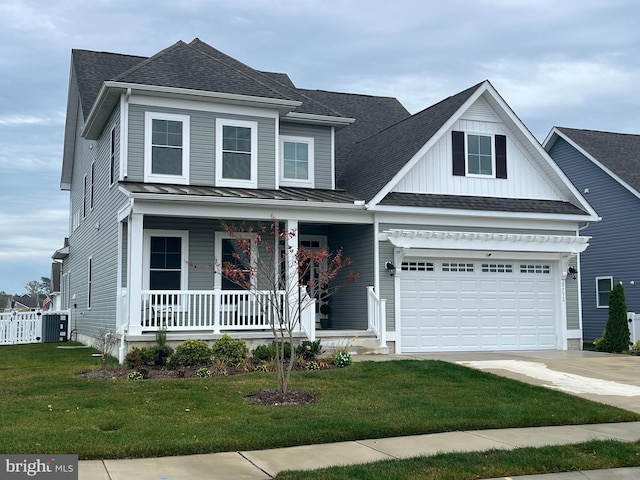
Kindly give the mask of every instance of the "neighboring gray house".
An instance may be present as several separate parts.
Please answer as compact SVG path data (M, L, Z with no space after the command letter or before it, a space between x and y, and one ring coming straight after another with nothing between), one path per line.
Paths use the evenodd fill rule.
M222 230L221 222L269 222L274 218L299 234L288 242L293 247L344 249L361 278L330 299L327 307L305 312L301 336L341 335L375 339L382 351L405 352L581 348L577 283L565 275L589 239L580 235L579 226L599 218L489 82L482 82L411 116L396 99L297 88L287 75L257 71L195 38L190 44L179 42L149 58L75 49L72 54L61 185L70 195L69 241L54 257L62 263L62 306L72 308L71 323L81 341L88 341L103 327L123 333L122 353L133 342L154 340L154 332L166 324L170 339L215 339L223 332L250 339L270 339L264 320L247 291L232 290L216 271L189 266L229 258L234 244ZM331 330L315 330L323 314L331 317Z
M615 282L622 282L625 290L627 310L640 313L640 258L636 252L636 239L640 233L640 135L554 127L544 142L544 147L577 188L585 197L602 218L600 222L590 224L582 231L591 237L589 249L580 256L579 275L581 290L584 339L591 340L602 336L608 317L608 306L609 294Z

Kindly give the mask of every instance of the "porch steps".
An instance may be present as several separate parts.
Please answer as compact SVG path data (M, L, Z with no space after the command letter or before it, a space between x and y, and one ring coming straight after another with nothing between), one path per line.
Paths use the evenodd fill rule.
M368 331L354 330L316 330L316 339L320 340L325 352L329 354L345 348L353 355L376 354L389 354L388 346L381 347L379 341L373 333Z

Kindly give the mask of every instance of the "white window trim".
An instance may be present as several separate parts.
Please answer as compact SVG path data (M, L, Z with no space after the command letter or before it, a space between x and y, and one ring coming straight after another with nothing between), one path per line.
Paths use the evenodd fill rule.
M116 184L118 180L118 176L116 173L116 136L116 127L112 127L110 134L109 166L109 186L112 186Z
M222 243L223 239L233 239L233 236L223 231L217 231L214 238L215 256L214 279L214 289L222 289L222 276L220 270L220 264L222 256ZM254 242L256 234L248 233L244 235L252 240L251 247L251 265L254 270L257 266L258 257L258 245ZM252 288L256 288L257 284L257 279L255 275L251 279L251 284ZM242 236L238 234L237 236Z
M215 145L215 167L216 185L221 186L249 188L257 188L257 183L258 137L258 123L254 121L239 120L222 118L216 118ZM222 139L224 126L230 126L251 128L251 150L250 155L251 163L250 180L229 179L223 178L222 174L223 156L223 144Z
M94 274L93 261L93 257L89 255L87 263L87 309L92 309L93 292Z
M470 132L465 132L465 172L466 176L473 178L496 178L496 163L495 140L495 134L490 133L478 132L468 131ZM490 137L491 146L492 166L492 171L491 175L470 173L469 170L469 156L468 141L469 135L479 136Z
M187 115L174 114L145 111L144 140L144 182L168 183L181 184L189 184L190 135L190 117ZM182 122L182 175L178 175L156 174L152 173L152 128L153 120L165 120Z
M315 183L314 176L314 137L308 137L290 136L286 135L280 137L280 186L303 187L313 187ZM293 179L285 177L284 158L284 143L286 142L304 143L308 145L308 179Z
M87 181L88 183L88 177L86 173L83 177L83 192L82 196L83 201L82 212L82 219L86 218L87 214L87 194L88 186Z
M187 263L189 251L188 245L189 239L189 232L184 230L144 230L143 268L143 290L150 290L150 247L152 237L181 237L181 283L180 290L188 290L188 265Z
M610 287L612 292L613 288L613 276L602 276L600 277L596 277L595 282L596 304L597 308L609 308L609 305L601 305L600 302L599 291L598 287L600 279L601 280L609 280L610 282Z
M92 212L94 208L95 204L95 162L92 162L90 168L90 181L89 204L89 211Z

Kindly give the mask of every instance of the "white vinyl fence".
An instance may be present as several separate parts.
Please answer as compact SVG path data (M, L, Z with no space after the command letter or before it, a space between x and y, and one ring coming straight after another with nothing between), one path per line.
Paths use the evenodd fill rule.
M42 312L14 312L0 313L0 345L6 345L35 343L42 341Z

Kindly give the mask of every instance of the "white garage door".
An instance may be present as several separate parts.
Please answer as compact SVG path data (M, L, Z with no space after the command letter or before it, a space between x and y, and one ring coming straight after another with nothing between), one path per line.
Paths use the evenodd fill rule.
M445 260L412 259L403 263L400 277L401 351L406 352L552 349L556 348L554 277L552 264L543 262L501 261L493 264L476 260Z

